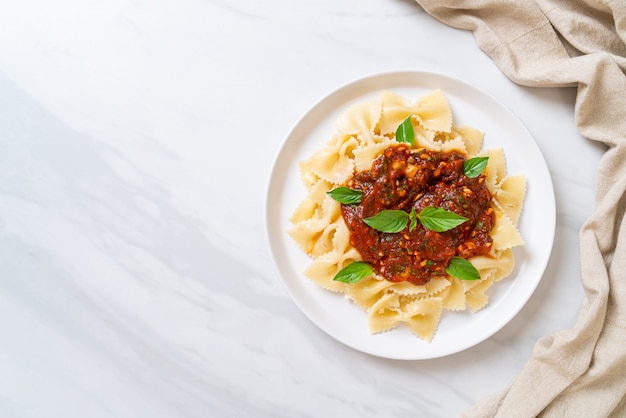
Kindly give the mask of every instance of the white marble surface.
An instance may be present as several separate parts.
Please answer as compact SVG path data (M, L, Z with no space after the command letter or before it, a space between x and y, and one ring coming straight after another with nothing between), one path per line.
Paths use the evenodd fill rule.
M574 325L582 296L578 263L578 230L593 208L593 179L602 148L581 137L574 126L574 89L529 89L512 84L476 46L471 34L441 25L409 0L332 1L166 0L56 1L28 0L4 4L0 19L0 417L350 417L455 416L476 401L508 385L529 356L537 338ZM286 294L271 261L263 225L265 189L274 156L291 126L312 104L333 89L353 79L381 71L418 68L457 77L485 90L509 106L529 128L544 154L554 181L558 215L554 250L544 278L526 307L499 333L467 351L432 361L393 361L362 354L331 339L304 316Z

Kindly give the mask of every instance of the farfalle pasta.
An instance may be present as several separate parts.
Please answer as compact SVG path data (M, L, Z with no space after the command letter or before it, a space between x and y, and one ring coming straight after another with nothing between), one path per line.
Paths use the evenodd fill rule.
M366 312L371 333L388 331L403 323L416 336L426 341L432 341L444 311L481 310L488 302L487 290L496 282L509 275L514 267L513 248L524 244L517 226L526 190L525 178L520 175L508 176L503 149L482 150L483 134L475 127L453 126L452 111L442 90L434 90L413 102L391 91L383 91L378 99L358 104L348 108L336 123L336 131L326 144L300 165L302 182L308 194L290 216L290 236L312 259L304 274L322 288L343 294ZM373 167L373 162L392 152L407 152L409 162L423 157L424 161L436 153L449 154L466 158L489 157L477 185L483 182L490 199L485 210L492 222L483 252L467 258L479 276L474 280L463 280L453 275L439 272L428 278L399 280L377 265L371 273L354 283L333 280L346 266L363 260L363 254L355 246L354 220L346 222L346 209L327 192L352 182L361 173ZM414 137L410 143L398 147L397 129L404 121L410 121ZM408 248L407 252L415 257L414 264L428 272L432 261ZM408 225L402 234L407 238L415 224ZM469 198L473 191L464 186L463 192ZM448 208L453 204L442 201L436 204Z

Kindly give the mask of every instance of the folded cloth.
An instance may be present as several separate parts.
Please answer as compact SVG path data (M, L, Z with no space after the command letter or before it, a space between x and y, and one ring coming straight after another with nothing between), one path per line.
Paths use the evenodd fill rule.
M472 31L479 46L511 80L522 85L538 87L577 87L575 111L577 125L582 135L589 139L607 144L607 148L597 171L595 193L595 209L580 231L581 276L584 293L580 314L574 328L543 337L535 345L532 356L509 387L476 404L463 414L467 417L626 417L626 223L624 219L626 208L626 30L626 0L481 0L416 0L434 18L450 26Z

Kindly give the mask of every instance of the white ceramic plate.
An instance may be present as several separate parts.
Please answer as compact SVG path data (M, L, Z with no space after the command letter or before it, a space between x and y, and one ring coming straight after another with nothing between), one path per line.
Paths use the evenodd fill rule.
M324 331L339 341L355 349L377 356L396 359L424 359L440 357L464 350L488 338L509 322L525 304L540 281L550 256L555 232L555 207L553 186L546 163L537 145L523 124L512 112L492 97L460 80L429 72L406 71L379 74L360 79L334 91L311 108L297 123L286 138L276 158L268 186L266 208L266 226L270 248L282 282L293 300L306 316ZM329 140L335 131L334 122L344 110L353 104L379 97L381 90L391 90L413 100L439 87L446 95L451 105L455 125L470 125L485 132L484 148L503 147L509 174L524 174L527 179L527 194L518 227L525 241L525 245L514 249L516 267L511 275L492 286L488 292L490 299L488 306L477 313L444 311L437 331L431 343L427 343L412 335L405 326L400 326L390 331L373 335L369 334L366 313L362 309L338 294L320 288L302 274L311 261L288 236L289 218L298 204L307 195L300 179L298 162L309 157Z

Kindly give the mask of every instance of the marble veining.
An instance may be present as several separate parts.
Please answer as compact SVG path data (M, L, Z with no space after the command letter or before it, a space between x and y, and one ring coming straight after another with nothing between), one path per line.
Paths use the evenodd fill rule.
M581 300L577 240L579 228L593 209L594 174L604 148L581 137L574 124L574 89L531 89L512 84L476 46L471 34L443 26L409 0L271 2L188 0L176 1L119 0L100 2L26 0L5 5L0 20L0 417L401 417L405 416L450 417L510 383L541 336L573 326ZM324 334L300 312L283 288L270 258L263 222L265 192L273 159L290 128L311 105L335 88L358 77L401 68L441 72L466 81L490 93L511 108L528 127L545 156L555 187L558 220L553 254L542 282L528 304L505 328L478 346L448 357L424 361L397 361L377 358L352 350Z

